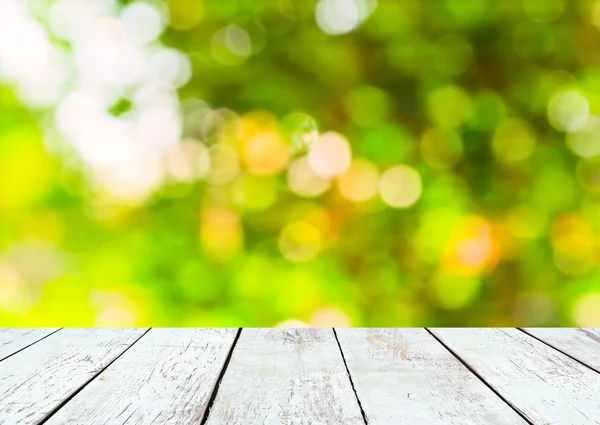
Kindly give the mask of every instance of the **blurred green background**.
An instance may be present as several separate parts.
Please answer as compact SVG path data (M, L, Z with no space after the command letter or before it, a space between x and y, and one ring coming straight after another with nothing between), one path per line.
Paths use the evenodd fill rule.
M588 0L413 0L225 1L1 0L0 5L0 326L600 326L600 2Z

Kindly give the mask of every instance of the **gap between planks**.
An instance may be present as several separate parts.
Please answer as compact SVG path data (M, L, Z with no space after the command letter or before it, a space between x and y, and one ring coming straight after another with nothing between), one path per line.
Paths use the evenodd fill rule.
M147 334L152 328L149 328L144 332L131 344L117 356L104 367L101 369L70 395L56 406L41 419L38 423L38 425L42 425L45 423L63 407L70 401L88 385L92 382L102 373L124 354Z
M368 425L368 420L354 385L351 374L346 361L344 354L337 335L335 328L332 328L334 336L340 352L347 374L349 381L353 391L361 413L365 425Z
M597 369L589 365L568 353L538 337L530 333L526 330L522 328L516 328L516 329L537 340L541 342L547 346L557 351L566 356L597 373L600 373L600 370Z
M521 411L504 397L500 393L469 365L453 350L432 332L428 328L424 328L430 335L494 393L498 397L503 401L528 423L534 425ZM241 334L243 328L239 328L227 356L219 375L211 392L207 406L200 424L203 425L208 421L209 414L218 393L219 387L226 372ZM150 327L118 356L109 363L53 409L38 423L44 424L63 407L97 377L102 373L150 331ZM355 388L354 383L341 346L335 328L331 328L339 350L350 384L352 388L362 416L364 423L368 425L368 420ZM599 371L568 354L552 345L520 328L515 328L528 336L541 342L553 349L574 360L578 363L599 374ZM0 360L4 360L14 355L54 334L62 329L62 327L37 340Z
M5 360L17 354L31 346L58 332L64 328L59 328L38 339L25 346L10 354L2 358L0 358L0 362Z
M427 328L423 328L439 343L451 354L465 367L484 384L497 396L511 408L526 422L531 425L536 425L528 418L515 406L511 403L504 397L489 383L468 364L453 350L432 332Z
M243 328L239 328L230 350L209 398L209 400L202 419L199 425L205 425L210 415L210 411L216 398L220 385L228 367L234 351L242 332ZM340 353L347 375L361 413L365 425L368 425L368 420L365 413L357 393L341 347L336 333L335 328L331 328L332 332Z
M219 375L216 381L212 390L205 410L201 422L200 420L200 425L203 425L207 422L212 406L217 395L218 389L229 365L231 359L233 355L233 352L237 344L241 334L243 328L239 328L227 356Z

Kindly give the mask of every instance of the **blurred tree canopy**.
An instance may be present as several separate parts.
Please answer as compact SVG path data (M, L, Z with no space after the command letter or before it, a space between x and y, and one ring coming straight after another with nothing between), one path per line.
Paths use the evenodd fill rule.
M459 326L597 326L600 321L600 2L589 0L434 0L204 1L101 0L3 0L0 11L0 326Z

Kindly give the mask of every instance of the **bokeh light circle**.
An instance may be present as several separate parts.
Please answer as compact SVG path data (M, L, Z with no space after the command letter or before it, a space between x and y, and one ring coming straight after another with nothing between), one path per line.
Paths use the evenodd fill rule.
M600 120L598 117L592 116L583 127L576 131L568 133L566 137L566 142L569 149L579 156L585 158L591 158L600 155Z
M420 174L414 169L407 165L397 165L386 170L381 176L379 183L379 192L382 199L386 204L394 208L406 208L414 205L421 195L422 189Z
M316 174L309 165L308 161L306 157L301 157L294 161L290 166L287 173L287 184L291 191L302 197L307 197L307 198L319 196L329 189L330 183L330 178Z
M342 135L336 132L326 132L320 136L318 140L311 146L308 155L308 162L311 168L315 173L324 177L330 177L341 174L347 170L350 165L352 157L350 145L347 139Z
M279 248L283 256L287 259L293 262L300 263L306 262L312 260L318 253L321 247L321 236L318 230L312 225L303 221L289 223L282 231L279 238Z
M590 111L588 101L584 95L580 91L572 89L558 91L552 96L548 104L548 117L550 124L558 130L569 132L577 131L583 128L588 121Z
M365 160L354 160L349 169L344 173L338 177L338 187L342 195L347 199L354 202L360 202L368 200L375 196L378 191L379 177L379 173L376 166L370 162Z

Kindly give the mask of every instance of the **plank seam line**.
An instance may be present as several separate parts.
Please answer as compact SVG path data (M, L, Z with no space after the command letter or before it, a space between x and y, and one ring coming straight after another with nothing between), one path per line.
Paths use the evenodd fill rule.
M543 340L521 328L515 328L518 330L522 332L530 337L539 341L549 347L559 352L567 357L588 368L597 373L600 373L600 370L598 370L593 367L574 357L560 349Z
M428 328L423 328L436 340L449 352L464 366L475 376L483 383L497 396L503 401L511 408L524 420L531 425L536 425L529 418L503 396L489 383L480 375L463 359Z
M11 354L8 355L3 358L0 359L0 362L5 360L15 355L37 343L63 329L64 328L59 328L54 331L42 337L25 346Z
M354 385L345 357L340 343L335 328L332 328L334 336L338 346L347 374L350 383L353 391L361 413L363 419L366 425L368 425L368 420Z
M41 425L45 423L63 407L69 402L87 386L92 382L109 367L132 347L153 328L149 328L144 332L124 350L119 354L104 367L94 375L75 391L71 394L64 400L55 407L42 418L38 424Z
M200 425L204 425L208 420L211 408L216 398L220 385L228 367L233 354L235 348L239 339L243 328L238 328L238 330L230 349L224 363L216 382L215 383L203 414L202 420L200 421Z

